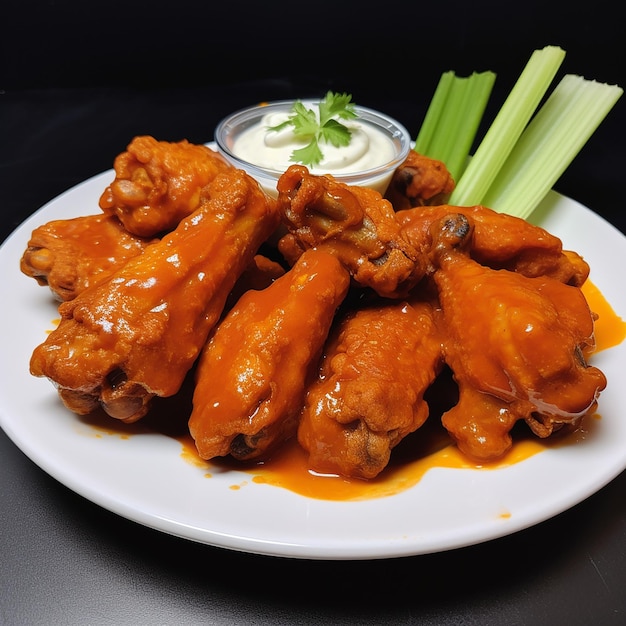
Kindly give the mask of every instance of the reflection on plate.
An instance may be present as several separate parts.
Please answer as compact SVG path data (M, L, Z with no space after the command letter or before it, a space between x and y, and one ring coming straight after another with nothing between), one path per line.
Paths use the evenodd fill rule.
M0 264L5 268L3 290L10 295L0 311L0 327L4 333L0 382L0 425L20 449L52 477L93 502L133 521L177 536L212 545L261 554L318 559L384 558L430 553L474 544L510 534L555 516L596 492L626 468L626 424L619 382L626 367L626 343L597 354L593 361L606 373L609 383L600 400L601 421L588 437L571 446L552 447L517 464L496 470L431 469L416 486L393 496L364 501L342 502L309 499L284 489L252 482L249 474L232 471L216 472L208 479L205 469L183 460L179 441L154 432L128 437L97 435L93 428L62 407L50 382L29 375L29 357L57 316L56 306L48 291L19 271L19 261L33 228L50 220L98 212L98 197L114 175L109 171L90 179L53 200L28 219L0 247ZM563 239L565 247L580 252L592 266L591 278L618 314L626 317L626 297L618 271L626 264L626 237L581 204L552 192L534 214L532 219Z

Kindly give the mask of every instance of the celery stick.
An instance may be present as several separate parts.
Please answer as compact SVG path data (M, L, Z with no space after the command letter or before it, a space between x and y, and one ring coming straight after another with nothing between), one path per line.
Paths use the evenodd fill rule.
M415 151L430 157L443 161L455 180L459 178L464 168L481 120L496 77L493 72L474 72L468 77L458 77L452 70L442 74L415 142Z
M459 180L466 168L469 155L493 87L496 75L492 72L484 72L480 74L472 74L469 79L461 114L458 118L461 120L455 140L454 148L447 151L445 163L454 180Z
M448 158L456 137L458 136L460 129L467 90L468 80L467 78L455 76L453 82L450 87L444 109L442 109L436 133L432 139L427 156L440 160L447 164Z
M415 150L421 154L427 155L433 137L437 131L442 111L444 110L446 101L451 87L455 79L453 71L443 72L441 76L426 113L415 142Z
M526 219L552 187L597 128L624 92L620 87L590 80L574 75L565 75L522 134L482 201L487 206L495 210Z
M547 46L542 49L534 51L504 103L459 180L449 200L451 204L468 206L482 203L485 194L541 101L561 64L565 55L561 48L554 46Z

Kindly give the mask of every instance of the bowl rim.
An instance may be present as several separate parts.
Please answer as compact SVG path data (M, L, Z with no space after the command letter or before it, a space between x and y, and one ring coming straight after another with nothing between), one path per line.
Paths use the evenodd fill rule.
M218 150L240 168L247 170L265 178L276 179L280 177L288 167L296 162L291 163L282 170L257 165L234 154L225 141L227 129L257 113L262 111L261 117L271 109L280 110L286 107L291 108L295 102L299 101L306 105L315 105L321 102L319 98L303 98L301 99L290 99L262 102L239 109L222 118L215 128L214 135L214 140ZM393 158L378 166L356 172L342 173L327 172L336 179L347 184L366 178L372 178L393 170L405 160L412 146L412 139L410 133L404 125L387 114L365 106L354 104L354 111L367 123L376 125L386 130L393 129L389 134L392 140L400 140L400 151Z

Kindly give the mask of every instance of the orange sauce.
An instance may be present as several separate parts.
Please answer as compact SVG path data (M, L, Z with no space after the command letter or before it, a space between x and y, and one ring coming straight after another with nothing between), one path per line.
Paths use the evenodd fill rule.
M350 501L386 497L406 490L417 484L428 471L434 468L478 469L503 466L518 462L544 449L540 443L528 440L517 443L504 462L480 465L472 462L462 455L456 447L449 442L441 448L423 456L410 461L391 463L377 478L367 481L356 479L349 479L333 475L318 475L308 469L306 456L303 450L295 444L291 444L266 466L262 466L254 471L253 482L259 484L270 484L288 489L305 496L318 499L341 501Z
M265 484L286 489L310 498L337 501L353 501L386 497L403 491L416 485L428 471L434 468L489 470L511 466L547 449L567 445L572 445L592 435L594 427L600 419L598 414L587 418L577 430L562 434L556 434L547 440L536 439L521 423L513 437L514 444L504 459L488 463L477 463L464 456L450 440L440 423L434 421L428 422L416 433L395 450L396 456L379 476L372 480L350 479L335 475L321 475L309 470L305 451L293 440L282 446L271 459L258 463L242 464L229 458L210 461L199 460L192 438L186 434L176 437L182 445L182 457L191 463L206 470L206 477L211 478L214 473L231 470L248 474L252 484ZM232 474L240 481L229 486L233 491L245 487L249 482L240 480L240 474Z
M352 501L385 497L399 493L416 485L429 470L436 468L491 470L511 466L547 449L567 445L571 445L592 435L594 427L600 419L599 414L588 417L576 431L553 435L550 439L542 440L534 437L522 422L513 434L514 445L504 458L490 463L479 463L466 458L451 441L438 420L429 422L413 435L413 441L404 441L394 452L395 456L385 470L373 480L350 479L334 475L320 475L308 469L306 453L294 440L286 444L268 461L247 467L227 459L205 463L207 467L219 467L222 471L228 468L249 473L254 484L267 484L286 489L311 498L338 501ZM182 441L184 447L193 446L193 441ZM231 488L239 488L240 484Z
M590 280L583 285L582 290L586 298L590 308L598 317L595 326L596 352L610 348L619 344L626 338L626 322L617 315L609 303L604 297L599 289Z
M285 444L270 460L245 465L230 459L203 461L198 456L187 426L191 397L189 388L178 398L160 399L161 410L157 410L137 424L112 424L110 418L104 415L90 416L82 419L92 425L99 434L113 434L125 439L131 435L157 431L174 438L182 444L181 458L205 470L209 479L217 471L222 474L229 469L236 471L231 489L236 490L243 489L249 484L266 484L292 491L310 498L339 501L351 501L384 497L401 492L417 484L428 471L434 468L445 468L487 470L501 468L521 462L549 448L573 444L593 434L593 429L600 419L599 415L588 416L576 431L565 434L558 433L547 439L534 438L522 422L512 432L514 445L504 458L496 462L479 464L468 459L453 444L438 420L431 420L397 447L389 466L375 480L348 479L333 475L320 475L308 469L306 454L295 440ZM595 325L597 352L620 344L626 337L626 323L615 312L596 287L588 282L583 289L591 309L599 316ZM240 471L250 476L249 480L241 480Z

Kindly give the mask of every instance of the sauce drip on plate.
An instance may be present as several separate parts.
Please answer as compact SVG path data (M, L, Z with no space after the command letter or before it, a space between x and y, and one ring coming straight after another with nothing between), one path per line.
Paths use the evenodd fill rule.
M620 344L626 337L626 321L622 320L615 312L596 285L588 279L583 286L582 290L592 311L598 316L595 325L596 353Z

